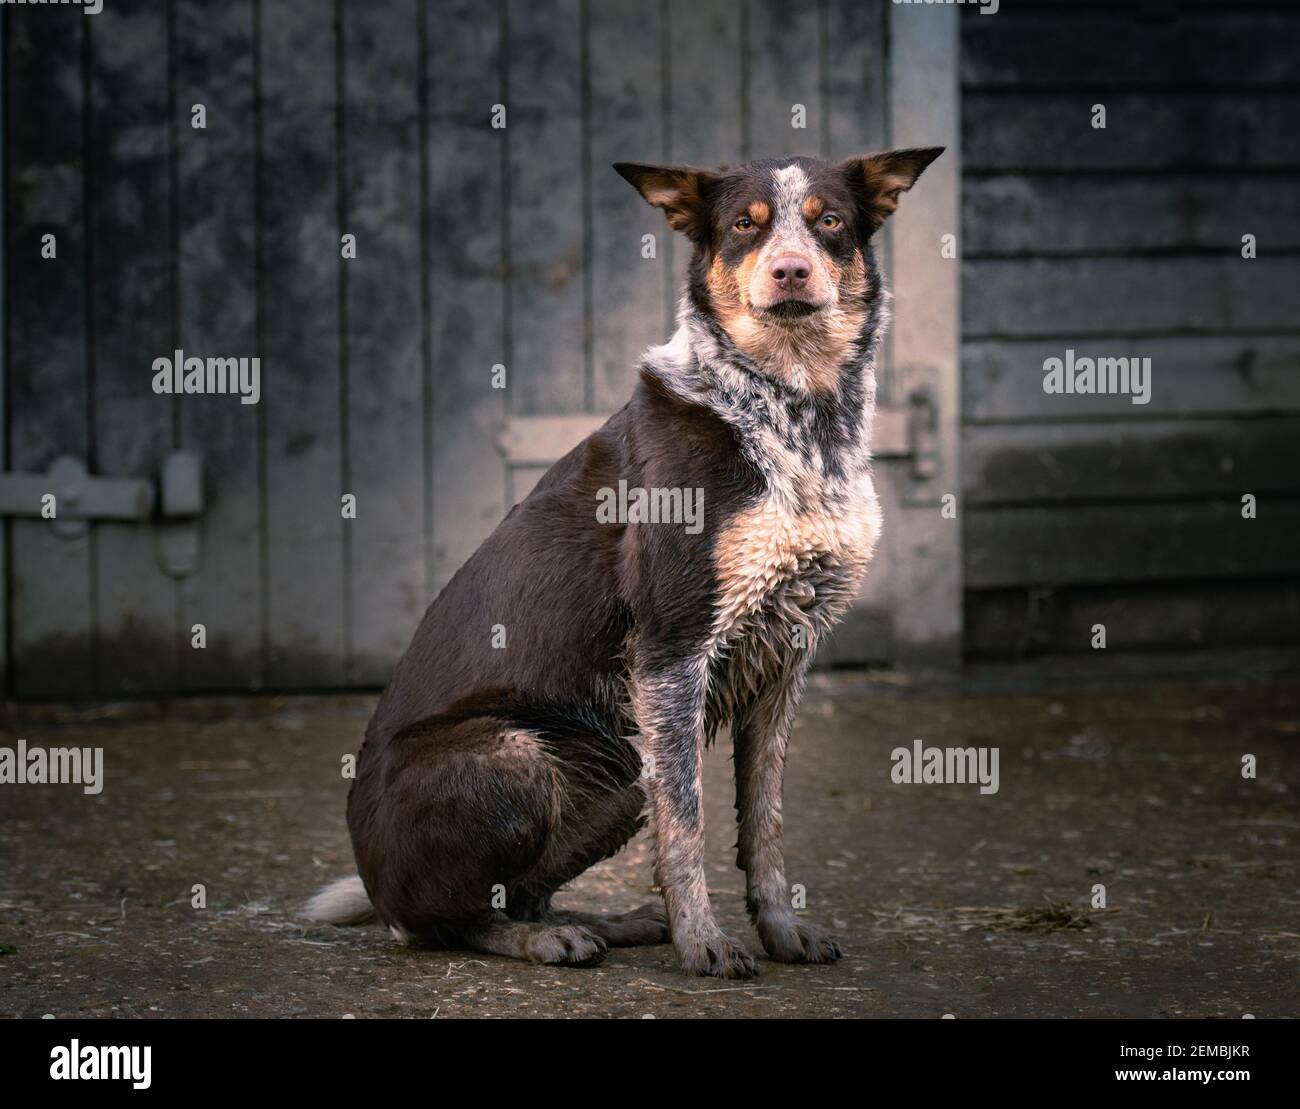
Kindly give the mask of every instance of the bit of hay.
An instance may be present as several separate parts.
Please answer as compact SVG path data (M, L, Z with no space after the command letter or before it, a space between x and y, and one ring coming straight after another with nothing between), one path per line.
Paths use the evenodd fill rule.
M688 989L654 983L646 979L642 978L633 981L632 985L641 985L648 989L660 992L666 992L686 996L777 989L781 988L773 984L749 984L741 986L727 987L711 987L699 989Z
M998 932L1011 931L1034 933L1046 933L1086 929L1093 923L1090 911L1063 901L1054 901L1047 897L1042 907L1023 908L961 906L952 910L955 914L968 918L969 922L990 931Z

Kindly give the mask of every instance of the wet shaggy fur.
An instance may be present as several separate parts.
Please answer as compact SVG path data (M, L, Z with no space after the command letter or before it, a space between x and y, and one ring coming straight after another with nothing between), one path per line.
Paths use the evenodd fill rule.
M888 152L834 164L794 158L719 169L622 165L615 167L693 243L693 258L673 337L644 355L632 398L603 427L557 462L464 565L428 610L369 722L347 808L359 876L324 889L307 910L314 918L353 923L373 915L403 941L441 947L462 947L549 963L592 965L612 946L673 941L686 972L744 978L758 971L754 960L712 917L704 873L700 775L704 749L725 725L734 741L739 866L746 872L747 905L764 949L773 960L823 962L840 957L837 942L791 909L783 866L781 789L786 747L808 666L818 643L856 596L880 533L880 513L869 470L875 360L887 319L887 301L870 238L939 149ZM551 907L555 890L620 848L649 821L663 901L623 915L568 914ZM600 522L600 492L627 488L703 490L703 527L689 530L680 522Z

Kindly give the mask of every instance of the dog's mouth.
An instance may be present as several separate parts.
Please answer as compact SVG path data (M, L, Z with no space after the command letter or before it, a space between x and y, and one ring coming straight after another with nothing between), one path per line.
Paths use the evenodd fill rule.
M805 299L794 297L790 297L776 301L760 310L758 314L760 318L773 320L779 322L791 322L804 319L820 311L824 306Z

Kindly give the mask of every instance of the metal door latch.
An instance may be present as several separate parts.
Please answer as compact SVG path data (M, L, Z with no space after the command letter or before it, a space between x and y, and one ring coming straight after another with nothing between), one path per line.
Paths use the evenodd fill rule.
M148 522L154 517L156 506L161 517L172 521L199 517L204 510L200 455L192 451L173 451L163 459L157 484L141 478L113 478L88 474L84 460L72 455L58 455L45 474L0 473L0 515L47 519L53 532L64 539L76 539L86 534L92 521Z

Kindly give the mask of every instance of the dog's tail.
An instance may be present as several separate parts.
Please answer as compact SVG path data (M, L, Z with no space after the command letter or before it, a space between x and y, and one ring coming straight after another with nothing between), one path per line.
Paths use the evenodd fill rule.
M352 876L334 881L317 892L304 906L303 915L310 920L339 925L358 925L374 921L377 917L360 877Z

